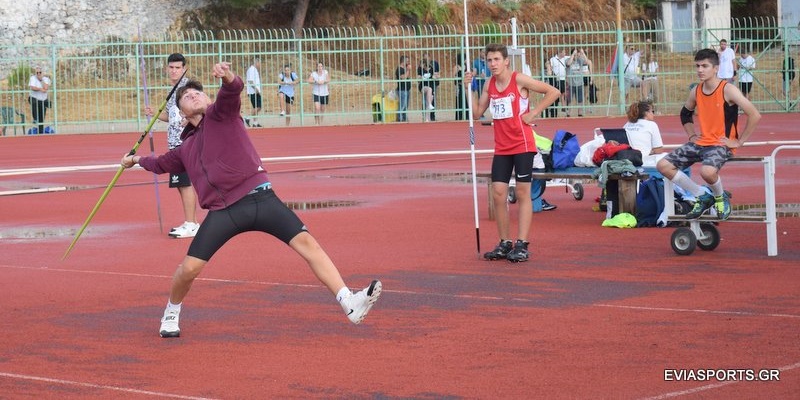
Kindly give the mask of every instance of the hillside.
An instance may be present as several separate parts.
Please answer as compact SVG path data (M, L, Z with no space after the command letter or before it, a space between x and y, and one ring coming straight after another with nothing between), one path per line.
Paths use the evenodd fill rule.
M616 21L615 0L559 0L507 2L491 2L487 0L468 0L469 23L504 22L515 16L521 23L541 23L587 21ZM444 4L439 10L428 10L421 16L402 14L396 10L378 12L372 9L370 1L335 2L336 6L321 7L313 0L306 18L305 27L329 27L336 26L373 27L380 29L385 26L404 26L438 24L463 25L463 3L458 1ZM189 13L172 27L177 30L190 29L210 30L239 29L289 28L293 16L295 1L285 1L278 5L272 4L246 9L238 9L219 3ZM732 1L732 17L777 16L777 0ZM658 16L655 8L647 9L635 6L632 1L622 1L622 20L655 20Z

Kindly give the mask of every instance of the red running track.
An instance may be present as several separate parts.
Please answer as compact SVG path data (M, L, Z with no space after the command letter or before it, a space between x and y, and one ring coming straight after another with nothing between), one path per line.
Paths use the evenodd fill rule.
M354 206L297 211L340 268L345 280L355 289L378 277L384 282L385 294L362 325L350 325L333 299L294 253L275 239L250 233L233 239L212 260L185 301L180 339L160 339L157 331L172 272L190 244L159 233L152 175L142 170L126 170L66 262L59 259L113 175L116 165L140 134L17 137L0 139L0 191L66 186L71 190L0 197L0 270L3 344L0 351L0 398L566 398L794 398L800 389L800 299L800 217L779 217L779 256L766 257L765 228L759 224L721 223L722 243L716 250L678 257L669 246L670 228L618 229L601 227L602 215L590 209L599 189L587 182L585 200L576 202L561 188L549 188L545 197L559 209L534 215L531 262L520 264L481 261L477 256L469 155L448 155L266 163L277 192L285 201L315 203L350 201ZM263 157L469 149L467 123L254 130L252 137ZM763 203L763 175L760 166L730 164L723 171L726 186L734 192L734 205ZM717 380L664 380L676 370L777 369L780 381ZM798 152L785 152L778 161L778 203L798 204ZM754 140L797 140L795 115L766 115ZM587 141L594 126L621 126L621 119L587 118L541 122L539 132L547 134L566 127ZM488 251L497 239L495 224L487 219L485 182L478 184L481 250ZM160 177L160 199L165 228L180 224L179 200ZM109 165L104 169L17 175L3 174L12 168ZM676 116L659 117L666 143L679 143L683 137ZM476 125L478 150L491 149L491 128ZM767 155L773 146L746 148L744 154ZM480 154L477 163L481 172L489 169L490 155ZM165 138L157 133L156 143L163 149Z

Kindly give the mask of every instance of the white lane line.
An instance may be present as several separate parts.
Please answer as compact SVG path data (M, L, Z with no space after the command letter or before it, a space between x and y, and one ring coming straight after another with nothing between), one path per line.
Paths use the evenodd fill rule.
M107 390L146 395L157 397L198 400L212 400L209 398L174 394L170 393L143 390L121 387L117 386L103 385L85 382L74 381L36 376L10 373L0 372L0 377L33 381L36 381L69 386L76 386L97 389Z

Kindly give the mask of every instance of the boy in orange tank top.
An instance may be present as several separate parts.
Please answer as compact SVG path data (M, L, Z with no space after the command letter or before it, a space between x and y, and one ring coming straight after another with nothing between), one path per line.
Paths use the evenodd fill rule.
M711 49L704 49L697 52L694 59L696 71L700 83L691 89L687 100L680 114L682 124L689 138L688 142L662 158L657 165L658 170L663 176L698 198L693 208L685 217L696 220L707 210L714 207L719 219L725 220L730 216L731 208L729 199L723 188L719 173L720 169L739 147L743 145L753 132L761 116L757 109L742 93L737 87L718 77L720 62L717 52ZM711 195L682 171L697 162L703 163L699 173L711 191ZM746 119L744 130L739 132L737 125L739 107L745 113ZM695 130L695 119L699 129Z

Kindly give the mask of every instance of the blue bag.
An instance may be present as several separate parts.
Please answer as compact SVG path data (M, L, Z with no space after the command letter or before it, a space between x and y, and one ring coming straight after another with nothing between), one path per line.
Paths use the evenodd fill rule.
M562 169L572 167L574 166L574 161L580 150L580 145L576 136L573 134L564 130L558 130L553 140L552 155L554 169Z
M639 191L636 197L636 213L637 227L654 227L658 226L658 219L664 209L664 183L662 178L651 177L640 183Z

